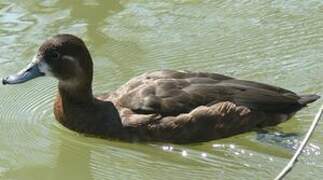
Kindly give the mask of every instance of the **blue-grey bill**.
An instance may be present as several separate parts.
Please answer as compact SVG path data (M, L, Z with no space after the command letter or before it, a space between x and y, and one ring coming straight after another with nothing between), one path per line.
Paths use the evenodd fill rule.
M9 76L2 79L2 82L4 85L9 84L16 84L23 83L30 80L35 78L38 77L46 75L40 71L38 66L37 63L31 63L23 70L18 73L13 75L9 75Z

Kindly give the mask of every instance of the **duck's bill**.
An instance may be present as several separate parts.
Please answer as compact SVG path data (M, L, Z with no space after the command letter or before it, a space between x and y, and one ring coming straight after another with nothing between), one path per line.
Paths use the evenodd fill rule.
M24 69L18 73L13 75L9 75L9 76L2 79L2 82L4 85L9 84L16 84L23 83L30 80L38 77L43 76L46 74L42 72L41 72L39 68L37 63L31 63Z

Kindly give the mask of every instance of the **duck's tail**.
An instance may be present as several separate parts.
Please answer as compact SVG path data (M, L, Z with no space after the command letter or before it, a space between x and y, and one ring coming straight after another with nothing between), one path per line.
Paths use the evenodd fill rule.
M315 101L319 99L321 97L318 95L313 94L309 95L301 95L299 101L298 99L298 103L304 106L306 106L306 105Z

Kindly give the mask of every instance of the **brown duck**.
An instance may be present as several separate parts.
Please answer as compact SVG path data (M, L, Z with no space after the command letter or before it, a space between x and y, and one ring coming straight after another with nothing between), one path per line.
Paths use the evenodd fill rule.
M130 141L164 141L178 143L187 143L211 140L230 136L262 127L276 125L291 118L295 113L310 103L318 99L318 95L298 95L291 91L285 89L251 81L240 80L214 73L165 70L150 72L134 78L113 92L95 97L92 93L92 86L93 68L91 56L84 42L76 36L65 34L61 34L53 37L43 43L33 61L28 67L16 74L3 79L3 84L15 84L22 83L40 76L52 76L58 79L58 94L55 101L54 110L55 117L63 126L80 133L106 138L111 138Z

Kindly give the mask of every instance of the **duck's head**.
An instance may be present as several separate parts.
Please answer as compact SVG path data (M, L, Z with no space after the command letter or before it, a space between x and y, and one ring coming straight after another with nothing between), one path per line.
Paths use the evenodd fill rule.
M61 34L53 37L47 40L42 44L34 58L30 64L26 68L14 75L10 75L2 80L2 84L16 84L23 83L32 79L43 76L53 76L59 80L60 85L66 86L75 85L73 86L82 85L90 85L92 81L93 70L91 57L88 50L83 41L79 38L73 35L65 34Z

